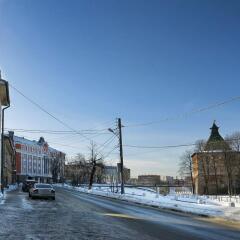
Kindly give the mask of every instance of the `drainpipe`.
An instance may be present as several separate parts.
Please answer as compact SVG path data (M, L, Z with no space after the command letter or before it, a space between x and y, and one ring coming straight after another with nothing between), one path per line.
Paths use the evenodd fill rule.
M1 136L2 134L1 143L1 149L2 147L1 156L1 160L2 158L1 165L1 191L3 194L4 190L4 186L3 182L4 184L3 170L5 159L5 153L4 149L5 151L4 142L4 113L6 109L10 107L10 105L7 106L2 109L2 131Z

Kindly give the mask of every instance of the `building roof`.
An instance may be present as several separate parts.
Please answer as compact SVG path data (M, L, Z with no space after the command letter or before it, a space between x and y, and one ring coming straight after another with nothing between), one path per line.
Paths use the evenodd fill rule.
M217 126L215 121L214 120L212 127L209 129L211 129L211 133L209 138L207 142L204 150L207 151L224 150L231 150L230 146L229 145L220 134L219 131L219 127Z
M103 168L108 169L117 169L117 166L109 166L107 165Z
M8 142L10 147L13 153L15 150L15 148L13 143L9 136L4 134L4 142Z
M5 80L1 79L1 71L0 74L0 98L1 104L5 106L9 106L10 104L9 89L8 82Z
M27 138L16 136L14 134L13 138L15 143L26 144L26 145L37 146L43 146L43 144L47 143L46 144L48 143L44 141L45 142L40 141L32 140L27 139ZM63 152L48 146L49 153L50 152L56 152L61 153L65 155L65 153Z
M38 145L38 142L34 140L30 140L23 137L15 136L16 135L13 136L14 142L23 144L32 145Z

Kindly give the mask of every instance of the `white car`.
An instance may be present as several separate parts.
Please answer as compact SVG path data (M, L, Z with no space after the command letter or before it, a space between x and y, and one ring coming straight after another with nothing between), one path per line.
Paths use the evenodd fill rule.
M29 197L33 199L34 198L52 198L50 199L55 200L55 191L52 185L50 184L39 183L35 183L31 189L29 191Z

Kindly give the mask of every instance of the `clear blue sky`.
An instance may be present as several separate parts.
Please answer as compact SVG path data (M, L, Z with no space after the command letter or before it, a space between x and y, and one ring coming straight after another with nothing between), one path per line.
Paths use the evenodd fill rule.
M43 106L49 111L76 129L82 129L95 127L104 128L113 125L116 117L121 117L124 125L153 121L176 115L239 95L240 83L240 1L194 1L190 0L154 1L131 0L121 1L110 0L60 1L36 1L0 0L0 67L4 78L28 96ZM124 129L124 143L136 145L164 145L188 143L200 138L207 138L212 121L216 119L223 136L239 129L240 113L240 102L236 102L205 112L192 115L187 118L164 122L150 126ZM166 175L176 175L178 158L185 149L177 149L152 151L124 148L125 162L132 170L133 175L151 173ZM6 114L6 126L11 128L68 130L32 105L10 88L11 107ZM45 134L46 141L76 146L80 149L51 144L71 155L77 152L87 153L87 142L81 142L80 136L50 136ZM107 159L114 164L119 158L114 154ZM103 143L109 136L101 137L95 140ZM39 135L24 134L29 137L38 139ZM106 151L111 149L112 145Z

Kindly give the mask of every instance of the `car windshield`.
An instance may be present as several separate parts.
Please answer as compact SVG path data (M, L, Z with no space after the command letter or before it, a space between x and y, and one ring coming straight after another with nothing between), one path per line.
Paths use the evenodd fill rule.
M35 187L38 188L52 188L52 186L48 184L36 184Z

